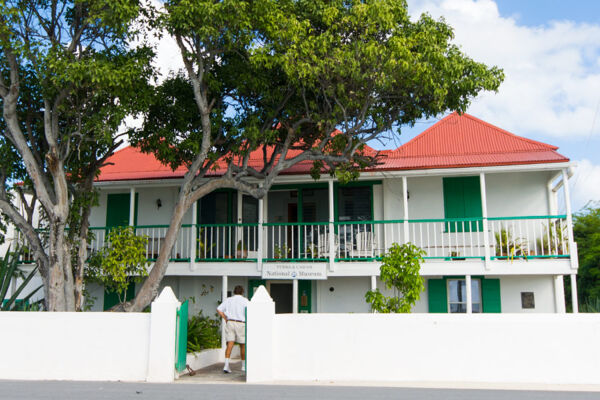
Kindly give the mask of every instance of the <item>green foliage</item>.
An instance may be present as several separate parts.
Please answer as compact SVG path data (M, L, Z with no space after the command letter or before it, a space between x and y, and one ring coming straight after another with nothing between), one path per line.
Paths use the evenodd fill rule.
M292 131L294 148L312 153L309 160L314 162L311 174L316 180L326 170L344 182L356 179L359 169L374 162L374 157L364 153L362 144L384 133L398 132L401 126L451 110L465 111L472 98L483 90L496 90L504 77L502 70L473 61L452 44L453 31L442 19L437 21L426 15L412 22L405 2L394 0L362 1L326 0L279 1L275 0L168 0L160 21L169 33L180 39L180 47L188 65L187 75L180 74L169 77L156 90L142 129L131 132L133 145L153 154L170 167L189 166L200 150L205 128L210 128L211 151L204 166L209 171L218 162L238 161L249 152L266 145L282 147ZM199 104L211 105L204 113L211 122L203 126ZM338 156L342 154L350 155L350 159L334 158L322 163L319 155ZM194 93L193 79L198 79L198 93ZM332 134L338 128L343 134Z
M596 297L597 298L587 298L579 307L579 311L585 313L600 313L600 298Z
M146 250L148 241L147 236L139 236L135 235L134 228L129 227L118 227L111 229L107 237L107 242L104 247L91 256L86 271L86 280L96 282L104 286L107 291L112 291L117 292L122 303L124 301L127 288L132 280L138 282L148 275L147 266Z
M527 247L525 239L513 237L512 231L508 228L501 227L499 231L494 233L496 244L496 257L508 258L511 262L516 257L522 257L526 260L528 255L526 246Z
M420 297L420 294L425 290L424 281L420 274L420 269L425 251L411 243L402 244L394 243L388 251L382 258L382 264L380 268L380 278L384 282L386 289L394 289L394 295L390 297L386 297L377 289L374 291L368 291L365 296L367 302L371 304L371 308L376 311L382 313L410 313L412 307Z
M202 310L198 315L191 317L188 322L187 352L198 352L206 349L219 348L221 345L221 339L220 318L211 318L202 314Z
M581 302L600 298L600 204L589 204L580 212L574 215L574 223L573 228L574 238L577 243L579 256L578 287L579 298Z
M29 301L42 287L42 285L29 292L24 298L17 299L29 283L37 273L37 267L34 267L27 275L19 269L19 262L22 252L22 248L18 248L13 252L8 250L3 258L0 259L0 311L40 310L40 304L36 303L30 306ZM22 280L14 292L8 299L6 296L14 278Z

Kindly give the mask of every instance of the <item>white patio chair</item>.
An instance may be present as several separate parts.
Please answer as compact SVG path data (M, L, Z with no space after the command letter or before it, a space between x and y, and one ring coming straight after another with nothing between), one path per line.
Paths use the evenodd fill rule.
M374 234L371 232L357 232L355 238L355 248L350 250L350 258L370 258L374 257L375 250L374 245Z
M329 244L330 242L328 233L322 233L318 235L317 258L328 258L329 256L330 247ZM337 254L338 247L339 245L338 236L334 234L334 241L333 248L334 254Z

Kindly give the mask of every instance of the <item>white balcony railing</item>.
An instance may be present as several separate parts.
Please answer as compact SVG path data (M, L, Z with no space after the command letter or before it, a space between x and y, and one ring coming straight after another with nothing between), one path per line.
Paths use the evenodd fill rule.
M411 242L424 250L426 259L454 260L459 259L484 259L487 255L492 259L569 258L570 254L566 219L565 215L551 216L536 216L489 218L435 219L380 221L291 223L229 224L182 225L168 259L174 262L183 261L189 262L194 257L196 262L233 261L316 261L329 261L331 255L338 261L371 261L380 259L393 243ZM136 234L148 237L146 253L148 260L154 261L163 249L165 236L168 229L167 225L135 226ZM88 249L90 253L100 250L105 244L109 229L105 227L92 227ZM259 234L262 235L262 254L259 254ZM24 262L30 261L25 253ZM19 234L19 242L24 242Z

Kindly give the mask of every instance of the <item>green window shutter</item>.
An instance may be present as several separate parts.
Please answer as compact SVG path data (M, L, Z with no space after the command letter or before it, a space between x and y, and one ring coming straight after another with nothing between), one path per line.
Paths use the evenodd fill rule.
M484 313L501 313L501 302L500 283L500 279L481 279L482 291L482 307Z
M106 227L109 228L120 226L127 226L129 222L130 197L129 193L121 193L117 194L108 194L107 199Z
M447 296L446 281L443 279L428 279L428 291L429 313L447 313L448 311Z
M251 299L254 293L259 286L262 285L266 286L266 280L256 279L249 279L248 282L248 299Z
M480 184L480 180L478 176L473 177L459 177L443 178L444 213L446 218L478 218L482 217L482 210ZM471 229L481 231L482 227L481 222L474 222L470 224L464 224L460 222L447 222L446 229L447 232L469 232Z
M312 310L311 305L311 298L312 280L298 280L298 312L302 312L311 313Z

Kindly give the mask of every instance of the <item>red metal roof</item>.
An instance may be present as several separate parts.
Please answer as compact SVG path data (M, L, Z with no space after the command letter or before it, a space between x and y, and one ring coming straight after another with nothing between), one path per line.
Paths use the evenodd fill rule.
M452 113L407 143L394 150L379 151L382 163L368 170L373 171L385 171L417 169L450 168L565 162L570 160L557 152L557 147L518 136L483 121L468 114L459 115ZM102 168L98 181L109 181L174 178L183 177L186 168L179 168L174 171L163 165L152 155L141 153L137 148L127 147L115 153L108 161L113 164ZM312 166L312 162L302 162L283 172L283 174L307 174ZM257 150L251 154L249 165L259 169L262 165L262 150ZM218 175L224 172L224 165L210 174ZM377 151L367 146L366 152L372 156ZM299 151L290 151L289 158L297 155Z

